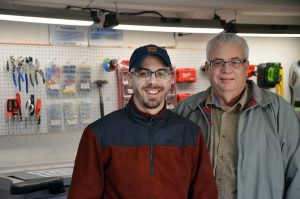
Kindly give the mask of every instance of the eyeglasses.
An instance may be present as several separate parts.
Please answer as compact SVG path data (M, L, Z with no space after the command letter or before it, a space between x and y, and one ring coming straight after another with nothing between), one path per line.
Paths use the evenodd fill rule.
M171 70L167 69L159 69L155 71L151 71L151 70L140 68L142 69L135 70L132 72L137 78L141 80L146 81L150 80L152 76L152 74L155 74L155 77L160 80L169 80L171 76L172 72Z
M213 68L219 68L224 67L227 62L228 64L228 65L234 68L239 68L244 65L244 64L247 60L246 59L242 60L237 59L226 61L219 59L221 60L215 60L207 61L207 65L208 64Z

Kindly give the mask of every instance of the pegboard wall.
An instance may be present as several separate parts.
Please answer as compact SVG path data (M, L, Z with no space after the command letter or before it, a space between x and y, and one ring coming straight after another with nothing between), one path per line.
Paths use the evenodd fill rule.
M102 94L104 102L104 113L107 114L118 109L117 77L115 71L111 72L107 72L102 68L102 63L105 58L116 58L120 62L125 59L129 58L134 49L124 48L109 48L87 47L73 47L51 46L14 45L13 45L2 44L0 47L0 64L3 66L0 70L0 97L1 101L0 108L0 135L7 135L9 136L21 134L30 134L51 133L47 127L47 106L52 103L59 103L63 106L64 102L69 101L75 101L79 103L84 101L88 101L92 103L92 122L100 117L99 96L98 88L93 83L90 92L69 94L67 95L61 94L54 96L47 95L46 86L41 84L33 87L29 85L29 90L28 95L25 91L25 84L22 82L22 89L20 93L22 102L24 108L26 100L30 98L30 94L34 94L36 98L41 98L42 102L41 113L41 121L40 125L11 120L9 129L6 107L7 98L15 98L18 88L13 84L11 72L6 72L6 63L10 56L18 57L20 56L37 58L40 62L40 68L45 71L45 69L52 61L60 66L69 63L76 65L83 63L87 64L91 66L91 82L98 80L106 80L109 82L102 87ZM195 93L206 89L209 85L208 79L204 73L200 70L200 66L204 64L205 58L205 49L168 49L173 66L177 68L197 68L197 82L193 83L185 83L177 84L177 93ZM82 131L85 126L82 125L74 129L67 128L62 124L61 131L75 132Z

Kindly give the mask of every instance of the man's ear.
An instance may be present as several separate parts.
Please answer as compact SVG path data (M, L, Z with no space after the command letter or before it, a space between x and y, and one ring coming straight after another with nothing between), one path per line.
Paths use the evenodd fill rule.
M209 62L207 60L205 63L205 72L208 71L209 67Z
M247 78L248 74L249 66L249 62L247 59L243 66L245 68L246 76Z
M173 72L172 71L171 82L172 85L175 84L175 73Z
M132 76L133 74L129 72L128 73L127 75L128 85L131 89L132 87Z
M176 73L176 69L173 65L171 69L172 71L171 80L171 84L174 85L175 83Z

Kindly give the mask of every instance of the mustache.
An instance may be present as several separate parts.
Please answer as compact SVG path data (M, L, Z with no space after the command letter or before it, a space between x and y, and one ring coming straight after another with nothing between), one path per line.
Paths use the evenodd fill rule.
M149 84L151 85L147 85L142 88L145 89L158 89L163 90L163 87L157 85L153 85Z

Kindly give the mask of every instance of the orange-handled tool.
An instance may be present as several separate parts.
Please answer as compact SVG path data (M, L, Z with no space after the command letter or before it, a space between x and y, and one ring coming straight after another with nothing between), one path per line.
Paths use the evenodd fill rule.
M14 99L8 99L7 102L7 109L8 125L8 136L10 136L10 127L11 119L13 115L13 111L14 107L13 108L14 104Z
M8 99L7 102L7 117L10 118L12 117L13 113L13 99Z
M39 99L41 98L37 99L37 101L35 109L35 113L37 121L37 124L40 124L41 118L40 114L41 104L41 99Z

